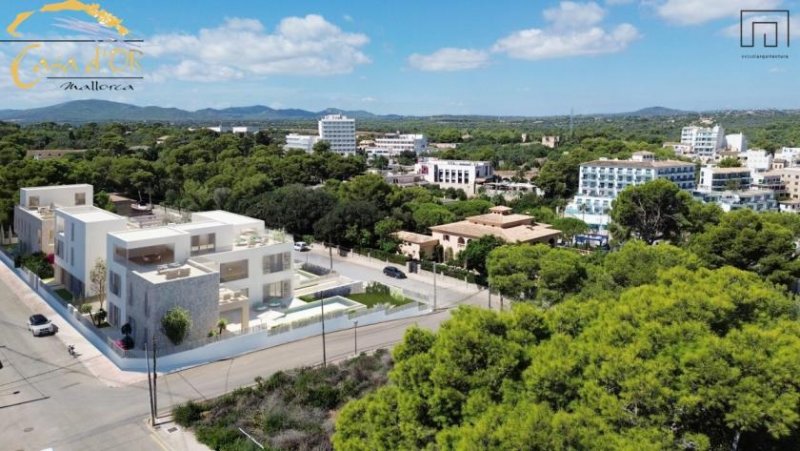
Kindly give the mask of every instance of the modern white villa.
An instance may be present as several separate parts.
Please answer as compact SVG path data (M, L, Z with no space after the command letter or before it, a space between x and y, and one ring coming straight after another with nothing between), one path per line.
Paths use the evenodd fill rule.
M42 252L46 254L53 254L55 243L55 209L67 207L91 205L93 201L93 186L85 184L72 185L20 188L20 203L15 207L14 216L14 228L19 239L21 251L28 253Z

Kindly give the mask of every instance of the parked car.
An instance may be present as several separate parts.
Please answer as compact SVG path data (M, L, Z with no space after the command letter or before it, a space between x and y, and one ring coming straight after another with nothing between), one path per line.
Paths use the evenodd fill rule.
M39 314L34 314L29 318L28 325L28 329L32 332L33 336L39 336L51 334L55 334L59 328L43 315Z
M294 250L297 251L303 252L305 251L309 251L310 249L307 243L301 241L299 242L295 242L294 245Z
M385 275L393 278L400 279L404 279L406 278L406 274L404 272L397 268L392 266L388 266L383 269L384 276Z

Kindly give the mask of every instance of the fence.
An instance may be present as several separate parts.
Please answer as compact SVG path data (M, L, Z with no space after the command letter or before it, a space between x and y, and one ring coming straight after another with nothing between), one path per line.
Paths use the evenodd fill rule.
M178 346L168 346L162 343L158 350L159 358L159 367L164 371L170 371L238 356L244 354L319 335L322 328L322 315L317 315L270 328L261 325L233 334L227 338L209 338L183 343ZM14 268L13 259L0 250L0 260L22 280L62 317L80 333L106 357L122 370L145 372L147 367L143 349L122 350L112 339L95 328L93 324L74 307L59 297L34 274L24 268ZM325 330L329 333L352 328L355 317L363 326L418 316L431 311L427 305L412 303L398 307L378 306L374 308L353 311L345 310L334 311L325 314Z

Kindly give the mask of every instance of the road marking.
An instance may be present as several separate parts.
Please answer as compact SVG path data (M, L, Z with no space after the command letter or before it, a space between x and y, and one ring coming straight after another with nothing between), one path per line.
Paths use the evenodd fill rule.
M153 439L159 446L159 447L165 451L170 451L170 448L159 438L155 432L150 434L150 435Z

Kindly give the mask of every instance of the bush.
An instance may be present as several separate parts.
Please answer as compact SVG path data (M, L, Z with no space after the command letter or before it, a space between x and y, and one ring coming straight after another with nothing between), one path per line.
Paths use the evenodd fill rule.
M173 409L173 418L176 423L184 427L188 427L200 420L203 409L201 405L193 401L189 401L188 403L178 406Z
M179 307L174 307L167 312L161 320L162 331L173 344L177 346L186 338L191 327L191 318L190 313L186 309Z
M387 295L390 294L390 288L383 284L376 282L371 282L366 288L366 294L383 294Z
M54 275L54 271L53 267L49 262L46 255L41 252L37 252L20 258L20 263L21 265L37 275L39 278L44 279L52 278Z
M81 305L79 310L81 314L87 314L91 315L91 314L93 310L93 306L90 304L85 304Z

